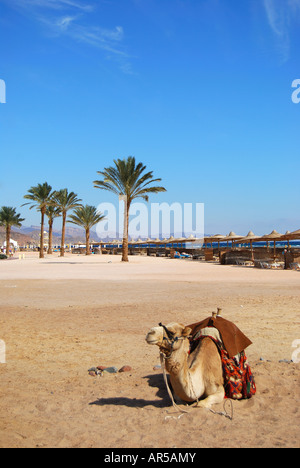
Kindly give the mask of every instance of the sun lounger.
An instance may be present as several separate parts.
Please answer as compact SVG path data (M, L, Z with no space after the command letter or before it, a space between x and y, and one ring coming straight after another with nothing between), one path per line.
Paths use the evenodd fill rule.
M260 262L255 262L255 266L256 266L263 269L283 269L284 267L284 263L280 262L264 261L258 261Z
M260 268L265 269L270 269L271 267L270 268L270 263L261 261L259 262Z
M290 265L292 269L299 270L300 270L300 263L294 262L295 263L291 263L291 265Z
M253 266L253 261L245 258L244 259L242 258L237 258L236 261L236 265L243 266Z
M284 268L284 264L281 262L274 262L270 264L270 267L273 269L280 269Z

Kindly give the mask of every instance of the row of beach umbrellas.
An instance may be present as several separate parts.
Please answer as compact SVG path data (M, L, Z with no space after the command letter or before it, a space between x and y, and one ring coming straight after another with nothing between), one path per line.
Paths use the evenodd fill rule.
M188 237L176 238L173 236L169 237L171 238L159 239L160 238L154 239L149 238L145 239L140 238L136 240L133 239L129 240L129 245L144 245L155 244L159 245L174 243L200 242L203 242L203 238L196 238L196 237L192 235ZM104 240L100 242L100 244L111 245L118 245L122 244L123 240L106 241ZM95 244L99 244L99 242L95 242Z
M251 231L250 230L246 236L238 235L232 231L226 236L219 234L203 237L205 238L197 238L192 235L186 238L185 237L177 238L174 237L166 238L162 240L158 238L154 240L149 238L145 239L129 240L129 245L144 245L155 244L159 245L168 244L176 244L193 242L194 243L199 243L201 242L205 244L218 242L218 244L221 242L236 242L239 244L250 244L252 250L252 242L266 242L273 241L275 246L276 241L293 240L300 239L300 229L297 230L292 232L288 231L284 234L281 234L274 230L269 234L258 236ZM118 245L122 244L122 240L106 241L104 240L99 243L105 245Z
M233 242L237 242L240 244L251 244L251 248L253 242L266 242L273 241L274 243L277 241L293 240L300 239L300 229L292 232L288 231L284 234L279 233L275 230L268 234L261 236L257 236L251 231L248 232L247 236L243 236L235 234L232 230L227 236L218 235L204 238L206 243L217 242L215 241L222 242L229 241Z

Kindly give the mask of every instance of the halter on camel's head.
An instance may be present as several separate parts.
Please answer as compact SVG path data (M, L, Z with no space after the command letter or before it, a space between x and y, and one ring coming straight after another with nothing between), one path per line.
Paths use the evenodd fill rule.
M180 340L184 340L189 337L189 335L190 329L187 329L183 326L182 335L180 336L175 336L176 332L173 332L166 327L168 326L166 326L161 323L159 323L159 327L162 327L165 332L167 336L163 335L162 342L160 346L161 349L172 353L174 345L174 344ZM165 342L165 340L170 348L162 346L163 342ZM187 330L189 332L187 333L183 333Z
M169 340L169 341L174 342L178 340L178 338L177 336L174 340L174 333L169 330L168 329L166 326L161 323L159 323L159 326L164 328L165 331ZM167 339L165 336L164 339Z

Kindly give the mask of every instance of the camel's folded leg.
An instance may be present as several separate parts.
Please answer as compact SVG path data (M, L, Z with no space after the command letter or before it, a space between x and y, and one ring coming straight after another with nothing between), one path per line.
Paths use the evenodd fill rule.
M199 408L209 408L213 405L218 403L222 403L224 399L225 394L224 387L222 387L218 389L216 393L210 395L206 398L200 401L199 400L195 406Z

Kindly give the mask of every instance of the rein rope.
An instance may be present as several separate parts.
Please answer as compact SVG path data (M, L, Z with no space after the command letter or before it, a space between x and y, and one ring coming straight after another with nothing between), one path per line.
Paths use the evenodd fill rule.
M182 409L175 403L173 395L168 383L167 375L166 371L165 364L166 359L170 359L172 355L174 343L179 340L183 340L189 337L178 337L174 338L173 334L168 330L166 326L161 324L158 325L163 327L167 334L168 338L164 337L163 339L166 340L171 347L170 355L166 355L164 352L160 351L160 359L161 365L163 372L164 381L170 398L172 402L173 407L178 411L184 414L188 414L190 411ZM225 417L233 421L233 409L232 400L224 399L223 407L224 411L222 412L216 411L210 408L206 408L211 412ZM189 406L193 407L198 405L199 400L194 389L191 376L188 370L188 375L190 382L191 387L195 396L196 402ZM227 400L230 404L230 415L226 409L226 404ZM167 351L170 351L166 348L163 348Z

